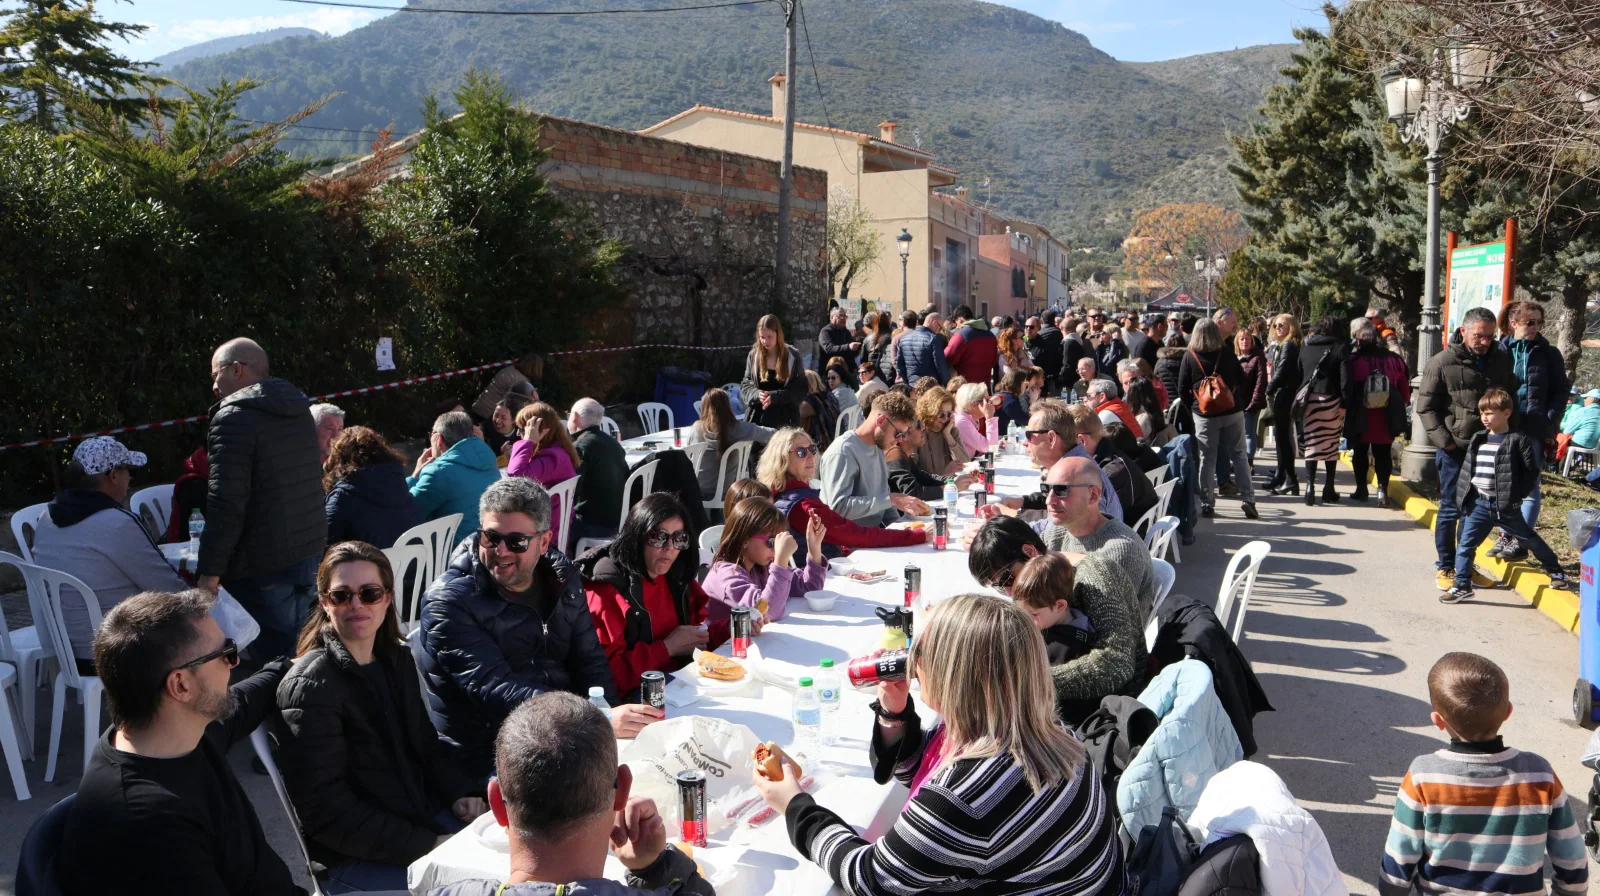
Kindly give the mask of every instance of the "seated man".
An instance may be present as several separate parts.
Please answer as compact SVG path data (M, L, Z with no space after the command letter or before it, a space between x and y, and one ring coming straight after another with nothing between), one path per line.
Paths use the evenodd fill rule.
M916 423L915 408L908 395L887 391L872 402L872 411L855 429L834 440L824 453L820 466L823 501L844 518L862 525L875 526L897 520L902 512L919 515L928 513L927 505L916 497L892 493L884 452L903 440Z
M346 415L344 410L330 403L323 402L311 405L310 412L316 429L321 461L326 463L333 439L344 429Z
M565 892L603 896L638 896L641 889L662 896L686 893L714 896L714 889L699 874L694 860L667 843L667 828L652 800L630 796L633 774L627 765L618 766L616 740L598 709L570 694L550 693L527 700L507 717L496 738L496 777L488 782L489 807L509 838L510 874L506 881L466 880L431 890L428 896L543 896ZM604 878L607 845L628 870L625 884Z
M94 641L95 661L112 721L94 749L63 830L56 870L66 893L169 893L264 896L303 894L265 836L258 816L227 760L228 749L244 739L274 710L274 692L289 663L280 659L230 688L230 670L238 663L238 651L210 616L213 598L201 589L175 593L147 592L122 601L106 615Z
M1025 434L1025 449L1031 460L1046 476L1052 466L1063 457L1091 457L1090 453L1081 445L1073 408L1078 407L1052 399L1044 399L1034 403ZM1022 497L1005 497L985 505L980 514L988 518L1008 511L1027 510L1039 511L1046 509L1047 490L1042 489L1036 493ZM1118 493L1113 487L1109 477L1104 477L1100 511L1110 516L1121 519L1123 511Z
M501 478L496 455L477 433L471 418L463 411L452 411L438 416L432 428L429 447L419 458L415 469L407 484L425 518L431 521L457 512L463 515L457 531L458 538L476 531L479 525L478 502L485 489Z
M1130 427L1136 438L1143 438L1143 431L1139 426L1132 410L1125 400L1119 397L1119 386L1117 382L1104 378L1091 381L1088 388L1085 404L1096 413L1103 425L1119 421Z
M549 691L566 691L587 697L591 688L601 687L609 703L617 702L611 672L595 631L578 571L565 556L551 547L551 500L542 486L525 476L500 479L483 492L478 509L479 534L459 544L448 567L423 597L419 635L412 640L412 652L427 684L430 717L442 738L457 749L459 766L474 776L486 777L493 772L493 734L505 717L525 699ZM632 737L655 717L645 706L632 705L615 708L612 721L618 737Z
M1047 505L1050 523L1042 533L1043 542L1052 550L1061 551L1076 563L1086 554L1104 554L1127 574L1134 586L1138 611L1137 622L1141 627L1148 621L1154 602L1156 584L1149 553L1140 537L1121 520L1104 516L1098 506L1102 484L1102 472L1091 458L1064 457L1051 470L1046 482L1050 495Z
M581 398L572 405L567 425L580 459L576 489L572 544L583 538L611 538L618 532L623 487L629 474L625 451L618 441L603 430L604 407L594 398Z
M1111 441L1105 438L1105 425L1093 410L1083 405L1073 405L1070 410L1076 424L1079 444L1100 467L1103 477L1113 486L1121 512L1116 518L1132 527L1139 519L1159 502L1159 498L1145 473L1132 458L1124 456Z
M146 591L183 591L189 587L163 557L138 518L126 508L133 468L146 466L146 454L130 451L111 436L87 439L77 447L63 477L63 490L51 501L36 527L33 551L37 565L68 572L94 591L102 615L130 596ZM92 675L93 633L84 602L70 589L63 589L61 611L80 671Z

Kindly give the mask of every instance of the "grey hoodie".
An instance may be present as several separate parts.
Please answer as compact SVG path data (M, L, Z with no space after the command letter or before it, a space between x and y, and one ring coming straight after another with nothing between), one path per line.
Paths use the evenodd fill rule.
M488 880L461 881L431 890L427 896L646 896L674 896L681 893L714 896L714 889L697 871L693 860L669 845L654 864L639 872L628 872L626 884L602 878L559 884L536 882L501 884Z

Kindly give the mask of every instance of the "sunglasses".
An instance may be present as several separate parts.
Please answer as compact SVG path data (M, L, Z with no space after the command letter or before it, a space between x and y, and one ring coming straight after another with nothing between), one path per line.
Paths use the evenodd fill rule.
M379 603L385 599L389 592L381 585L375 584L363 585L359 589L337 588L325 592L322 596L335 606L343 606L347 604L353 599L359 599L361 604L370 606Z
M986 587L989 587L1008 595L1014 583L1014 575L1011 568L1008 567L997 576L987 583Z
M938 413L937 418L939 419L946 420L953 419L954 411L943 410Z
M1520 325L1536 327L1542 327L1543 319L1527 319L1520 322Z
M798 459L804 459L808 457L819 453L815 446L797 446L791 449L791 453Z
M236 666L239 660L239 651L234 639L225 639L220 649L204 655L175 667L172 671L176 671L198 667L222 657L230 668Z
M529 534L519 533L510 533L504 534L491 530L480 530L480 545L486 549L495 549L503 543L510 552L517 554L525 553L537 537L544 533L538 532Z
M1070 496L1071 490L1075 488L1091 488L1098 487L1097 484L1065 483L1046 483L1043 487L1048 492L1048 496L1052 498L1060 498L1064 499Z
M1027 441L1031 442L1035 441L1037 437L1042 437L1053 431L1046 429L1035 430L1031 429L1025 429L1024 434Z
M654 529L647 535L645 541L647 545L657 548L665 548L669 547L680 551L688 548L691 541L689 533L683 530L672 532L661 529Z
M753 541L760 542L768 547L772 547L776 536L770 535L758 535L753 537Z

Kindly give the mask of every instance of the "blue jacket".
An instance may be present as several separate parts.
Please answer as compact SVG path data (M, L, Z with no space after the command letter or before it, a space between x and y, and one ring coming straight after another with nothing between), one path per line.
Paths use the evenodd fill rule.
M329 545L351 540L362 541L380 548L392 546L405 531L426 521L407 485L407 480L401 465L395 462L385 462L355 470L336 482L326 499Z
M1203 661L1190 658L1167 666L1138 697L1139 702L1152 710L1161 722L1128 766L1118 784L1116 798L1124 830L1136 838L1145 825L1158 823L1165 805L1176 805L1180 819L1187 819L1213 775L1243 758L1242 748L1230 720L1213 689L1210 669Z
M921 376L933 376L941 386L948 382L950 375L949 365L944 354L944 339L922 325L900 337L897 347L896 369L901 379L908 384L914 384Z
M448 569L428 589L422 600L419 634L411 640L413 655L426 683L430 717L443 740L458 749L461 768L483 777L493 772L493 741L501 723L521 702L548 691L566 691L586 696L590 687L604 687L608 702L617 702L608 660L598 640L577 570L565 555L552 549L541 558L534 573L539 587L559 594L551 617L545 621L534 607L506 599L476 556L476 539L468 537L456 548Z
M1536 335L1530 340L1502 339L1501 343L1510 355L1518 387L1515 396L1518 413L1517 428L1537 441L1552 437L1557 433L1570 393L1571 385L1566 374L1565 363L1560 351L1549 343L1543 335Z
M1563 415L1561 431L1572 435L1572 444L1577 447L1594 448L1600 445L1600 405L1579 404L1571 406Z
M462 513L462 520L456 532L464 534L478 530L478 502L485 489L501 477L494 453L482 439L470 436L456 443L423 469L419 475L408 477L406 483L420 511L426 520L433 520L454 513Z

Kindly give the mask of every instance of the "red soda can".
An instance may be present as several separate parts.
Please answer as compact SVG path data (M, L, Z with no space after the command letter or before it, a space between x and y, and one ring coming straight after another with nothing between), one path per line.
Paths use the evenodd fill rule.
M939 551L946 550L948 545L949 528L947 507L934 508L934 550Z
M666 706L666 698L665 691L666 683L664 673L652 670L643 673L641 677L641 702L646 705L665 712Z
M995 469L991 466L987 466L982 469L982 477L985 493L992 494L995 488Z
M676 776L680 802L680 840L692 846L702 848L707 847L706 776L703 771L692 769L678 772Z
M883 651L852 659L847 666L847 675L852 687L865 688L881 682L894 681L901 681L907 678L909 664L909 649L901 649L892 651Z
M973 491L974 507L975 513L986 505L987 492L981 487L974 487Z
M904 569L904 605L909 608L920 594L921 586L921 572L919 567L908 563Z
M675 447L682 447L681 431L681 427L673 427L673 438Z
M733 607L730 612L730 625L731 655L735 658L746 659L752 636L751 610L747 607Z

